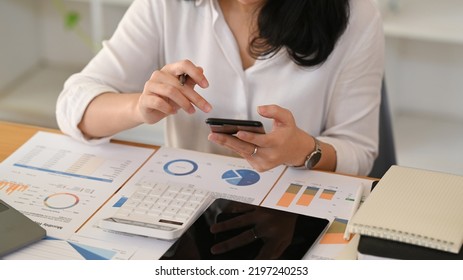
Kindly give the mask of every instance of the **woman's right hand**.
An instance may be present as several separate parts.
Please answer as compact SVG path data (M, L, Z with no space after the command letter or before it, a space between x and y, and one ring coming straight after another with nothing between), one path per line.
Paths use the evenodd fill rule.
M165 65L162 69L154 71L150 78L145 84L143 91L138 101L138 106L141 117L144 123L152 124L157 122L168 115L175 114L179 109L183 109L187 113L192 114L196 111L194 107L198 108L204 112L209 112L212 108L210 104L199 94L194 89L195 85L199 85L202 88L206 88L210 85L203 73L203 69L195 65L189 60L182 61ZM184 74L188 75L183 86L180 82L179 77Z

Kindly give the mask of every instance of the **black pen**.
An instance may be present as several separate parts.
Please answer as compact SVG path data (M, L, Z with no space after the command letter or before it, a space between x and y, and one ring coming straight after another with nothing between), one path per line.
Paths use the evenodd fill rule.
M188 76L185 72L183 75L182 73L179 77L179 81L182 87L184 85Z

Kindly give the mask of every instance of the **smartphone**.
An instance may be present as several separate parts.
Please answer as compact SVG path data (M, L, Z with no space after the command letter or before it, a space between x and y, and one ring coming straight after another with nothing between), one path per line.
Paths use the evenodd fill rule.
M221 118L207 118L206 122L210 127L211 131L216 133L235 134L239 131L247 131L251 132L264 134L265 132L263 125L260 121L248 120L227 119Z

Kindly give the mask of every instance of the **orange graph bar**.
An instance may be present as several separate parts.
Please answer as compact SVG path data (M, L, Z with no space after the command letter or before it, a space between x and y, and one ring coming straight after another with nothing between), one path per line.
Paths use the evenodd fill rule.
M296 204L298 205L305 206L309 206L319 189L320 188L314 187L310 187L310 186L306 188L302 195L299 199Z
M6 194L9 195L10 195L15 192L22 192L28 189L29 186L27 185L19 184L14 182L4 181L0 181L0 191L4 190Z
M327 231L320 241L320 244L345 244L350 242L344 239L344 234L347 224L347 220L335 218L335 219L332 224Z
M320 196L321 199L331 200L334 196L336 192L336 191L331 190L327 190L325 189Z
M297 194L302 187L302 185L294 184L290 184L290 185L280 199L277 204L278 206L287 207L291 204Z

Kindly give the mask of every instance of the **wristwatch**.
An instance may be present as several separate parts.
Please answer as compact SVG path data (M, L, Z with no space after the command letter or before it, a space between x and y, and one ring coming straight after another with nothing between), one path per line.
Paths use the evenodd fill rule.
M320 143L315 137L311 137L314 139L315 145L315 149L308 155L307 156L305 161L303 165L299 166L294 166L295 168L300 169L306 169L310 170L320 161L322 154Z

